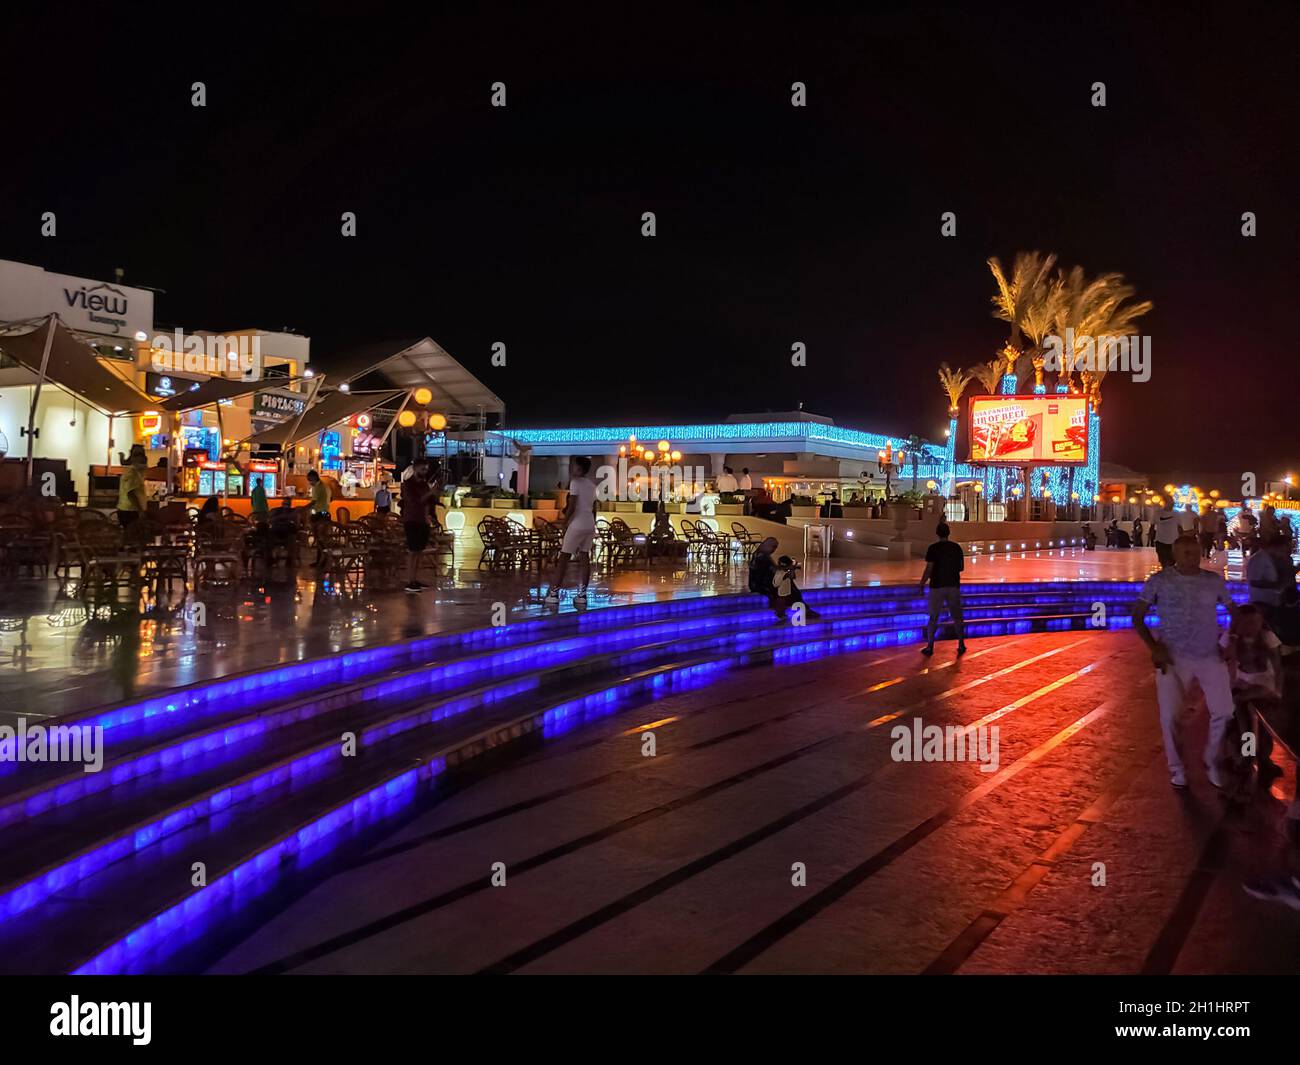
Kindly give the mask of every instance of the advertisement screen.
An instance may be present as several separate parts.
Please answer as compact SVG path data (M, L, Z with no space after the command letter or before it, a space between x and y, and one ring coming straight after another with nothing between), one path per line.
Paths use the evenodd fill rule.
M1082 396L1062 395L1007 396L974 397L970 405L970 462L978 464L1023 466L1060 464L1081 465L1087 461L1087 398Z

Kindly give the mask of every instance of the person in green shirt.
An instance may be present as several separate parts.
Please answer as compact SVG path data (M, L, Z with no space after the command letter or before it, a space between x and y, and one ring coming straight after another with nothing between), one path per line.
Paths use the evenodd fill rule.
M250 494L252 516L255 524L264 524L269 522L269 505L264 487L263 478L258 478L255 482Z
M312 517L329 519L330 514L330 492L328 487L322 480L317 470L310 470L307 476L311 488L310 505Z
M309 470L307 478L312 490L309 503L310 517L317 546L317 556L314 564L319 566L323 560L322 547L322 527L330 521L330 491L316 470Z
M119 480L119 493L117 507L118 524L124 528L136 523L147 508L144 471L147 465L147 457L141 445L133 445L124 470Z

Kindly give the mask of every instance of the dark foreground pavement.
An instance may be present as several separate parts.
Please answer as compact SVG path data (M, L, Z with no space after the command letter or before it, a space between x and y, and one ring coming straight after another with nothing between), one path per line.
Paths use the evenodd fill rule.
M1193 787L1182 794L1170 789L1161 752L1150 662L1133 635L1066 632L975 641L960 662L950 642L928 663L911 647L740 672L702 690L667 697L560 738L481 777L407 825L273 918L213 966L219 972L386 973L546 972L1177 973L1294 973L1300 954L1300 913L1246 897L1242 879L1286 867L1280 814L1296 783L1292 764L1271 790L1240 806L1225 801L1198 770L1204 711L1194 717L1186 740ZM894 761L892 728L924 724L998 727L998 769L986 773L977 762Z

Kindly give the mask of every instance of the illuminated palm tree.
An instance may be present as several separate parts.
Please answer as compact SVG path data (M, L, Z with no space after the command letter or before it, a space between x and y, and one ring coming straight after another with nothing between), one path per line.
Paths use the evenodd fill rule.
M1129 303L1136 291L1119 273L1107 273L1088 280L1080 266L1059 277L1059 293L1056 299L1052 325L1063 346L1064 367L1067 383L1072 372L1078 372L1085 392L1093 401L1094 409L1099 408L1101 383L1108 371L1108 350L1097 350L1097 338L1128 336L1138 319L1153 308L1151 301ZM1090 365L1085 358L1089 344L1094 350ZM1068 351L1064 348L1067 337L1073 337Z
M1002 353L1008 364L1007 374L1016 374L1015 364L1023 351L1022 336L1027 336L1038 347L1053 318L1051 307L1057 291L1051 274L1057 256L1034 251L1017 253L1009 277L997 256L987 261L998 289L992 298L994 317L1010 324L1010 335Z
M1004 362L1000 357L993 359L986 363L981 363L972 368L970 372L974 380L990 395L994 395L999 392L1001 379L1004 373Z
M947 362L942 362L939 368L938 375L943 389L949 400L948 410L950 417L955 417L959 412L961 398L973 378L973 371L968 369L952 370Z

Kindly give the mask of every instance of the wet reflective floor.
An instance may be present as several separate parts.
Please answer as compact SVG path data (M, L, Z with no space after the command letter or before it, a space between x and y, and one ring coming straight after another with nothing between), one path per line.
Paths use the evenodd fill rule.
M431 587L419 595L323 582L308 568L291 580L261 583L247 580L195 594L175 586L147 592L141 600L90 609L78 597L61 595L56 581L41 579L9 580L0 591L0 725L18 716L50 716L223 675L431 633L488 625L499 602L509 622L542 613L536 571L493 572L476 567L478 552L467 543L452 562L442 564ZM1155 565L1154 550L1008 552L968 558L967 581L1142 579ZM746 576L743 561L718 570L666 563L594 574L590 608L641 601L744 591ZM912 582L920 576L923 562L852 562L812 559L800 582L808 588ZM1234 557L1228 576L1239 575L1240 559Z

